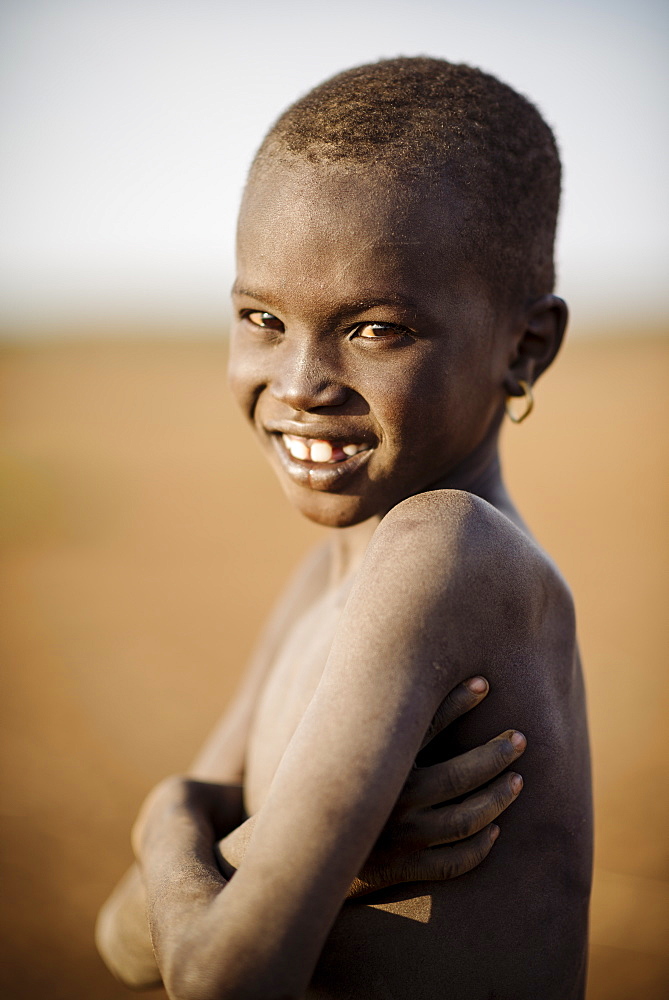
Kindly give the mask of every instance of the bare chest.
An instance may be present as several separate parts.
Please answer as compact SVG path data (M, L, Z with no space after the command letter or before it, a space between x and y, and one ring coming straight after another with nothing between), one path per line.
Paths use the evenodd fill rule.
M278 651L259 699L250 734L246 757L244 787L247 813L251 815L261 807L282 756L310 702L321 678L341 615L344 601L340 591L328 591L324 597L315 603L293 623Z

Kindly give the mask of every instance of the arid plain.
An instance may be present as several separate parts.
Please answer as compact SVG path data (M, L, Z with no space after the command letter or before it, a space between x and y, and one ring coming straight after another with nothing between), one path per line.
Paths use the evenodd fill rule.
M8 343L0 352L2 535L1 598L4 895L0 968L0 994L12 1000L119 1000L128 993L112 980L95 953L92 936L95 910L131 858L127 831L150 785L168 773L183 770L230 697L260 624L287 571L322 532L290 510L226 392L224 339L137 339L118 337ZM575 338L537 390L537 410L525 424L504 431L507 483L537 536L561 566L575 593L589 698L597 819L589 1000L664 1000L669 994L669 807L667 754L669 614L669 338L652 336Z

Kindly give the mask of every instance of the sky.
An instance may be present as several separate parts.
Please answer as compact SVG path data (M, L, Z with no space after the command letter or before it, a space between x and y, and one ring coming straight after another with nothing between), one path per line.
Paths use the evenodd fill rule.
M387 56L426 54L474 64L496 75L534 100L556 133L564 161L564 196L558 243L558 292L568 299L577 327L669 325L667 163L669 152L667 120L669 5L657 0L402 0L342 0L328 5L302 0L247 0L1 0L0 23L0 326L15 330L87 320L138 320L160 325L225 323L232 277L235 216L248 164L267 127L290 102L326 77L345 68Z

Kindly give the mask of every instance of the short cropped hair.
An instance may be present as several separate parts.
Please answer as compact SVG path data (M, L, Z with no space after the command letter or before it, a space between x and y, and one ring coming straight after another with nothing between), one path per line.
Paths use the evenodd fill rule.
M322 83L292 105L273 125L256 155L250 176L280 156L299 156L313 163L339 163L360 169L381 165L401 182L455 187L465 206L462 238L476 266L499 295L527 299L552 291L554 283L553 249L560 194L560 160L553 133L532 103L493 76L470 66L427 57L403 57L352 68Z

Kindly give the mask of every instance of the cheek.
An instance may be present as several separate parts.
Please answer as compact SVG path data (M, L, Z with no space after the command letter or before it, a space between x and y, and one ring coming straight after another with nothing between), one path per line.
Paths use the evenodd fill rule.
M231 342L227 373L229 388L243 412L251 419L257 398L263 386L262 373L254 352L242 348L238 338L233 335Z
M431 356L392 372L384 383L376 388L376 397L383 405L383 421L390 436L402 440L405 446L408 438L415 442L419 442L438 433L445 420L445 412L448 406L449 382L448 371L441 357Z
M497 405L491 406L492 388L484 365L469 364L459 365L456 359L449 359L435 353L420 365L406 370L390 381L383 396L384 403L383 420L389 441L398 445L412 465L431 465L447 459L459 458L478 443Z

